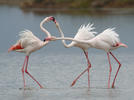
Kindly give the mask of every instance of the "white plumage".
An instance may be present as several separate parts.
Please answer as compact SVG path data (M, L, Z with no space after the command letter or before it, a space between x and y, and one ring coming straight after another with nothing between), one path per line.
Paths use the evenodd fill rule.
M57 26L61 35L62 38L58 38L56 39L60 39L58 40L63 39L62 42L64 46L70 48L68 47L76 46L81 48L82 49L83 49L85 55L88 63L88 68L83 71L73 82L71 85L72 87L80 77L82 75L87 71L88 71L88 87L89 85L89 70L91 67L91 65L88 58L88 53L87 49L91 47L94 48L105 50L107 52L108 60L110 65L109 76L108 84L108 88L110 88L110 81L112 68L111 65L109 54L112 55L112 56L116 61L119 65L118 69L115 75L112 85L113 88L114 86L114 84L118 73L121 66L120 62L117 59L112 53L111 50L121 47L126 47L128 46L120 42L119 36L114 30L114 28L109 28L103 31L103 32L96 36L95 35L96 32L93 31L94 27L91 26L94 26L89 24L86 26L84 25L80 27L75 37L73 38L67 38L65 37L64 39L64 35L61 29L60 28L59 24L57 24ZM70 40L74 41L72 43L67 45L65 42L65 40Z
M93 27L93 24L90 24L90 23L86 25L81 25L79 29L78 30L78 31L75 36L74 39L79 40L85 40L83 41L88 40L89 40L95 37L96 32L92 31L96 28ZM71 41L73 42L69 45L79 47L86 51L87 51L87 50L90 46L87 44L80 43L73 41Z
M119 43L120 43L119 35L113 30L116 28L109 28L105 30L94 38L87 41L88 44L94 48L106 50L104 51L109 52L111 50L118 48L118 46L115 46Z
M16 45L20 44L23 49L18 49L15 51L22 52L26 53L26 55L31 55L29 54L43 47L44 42L42 41L37 37L29 30L23 30L25 31L21 31L19 35L20 37L20 38L16 44L14 45Z
M29 38L30 39L41 40L33 34L30 30L25 30L23 31L22 31L19 33L20 39Z
M109 28L105 30L96 37L100 38L103 42L104 41L111 45L115 45L115 44L120 42L119 35L113 30L116 28Z
M78 28L78 32L77 32L75 37L74 38L74 39L87 40L91 39L95 37L96 32L92 31L96 28L93 27L93 24L90 24L90 23L86 25L81 25L79 29Z
M27 30L21 31L19 35L20 37L16 44L15 44L8 49L8 52L13 51L22 52L26 54L26 56L22 69L22 76L24 85L24 89L26 85L25 82L24 72L32 78L40 87L40 88L44 88L43 87L28 71L28 65L29 55L33 52L41 48L47 44L49 43L49 38L50 40L51 35L43 26L44 23L53 20L51 21L55 22L57 21L53 18L55 17L49 16L51 17L46 17L40 24L40 28L41 28L43 32L45 32L48 37L47 39L46 37L46 41L42 41L37 37L29 30Z
M63 45L67 48L74 47L72 46L78 47L82 49L86 57L88 66L76 79L72 82L71 86L73 86L80 77L86 72L88 72L88 87L90 87L89 71L89 70L91 67L90 60L89 62L88 55L88 48L91 46L86 43L83 43L75 41L73 41L69 44L66 44L65 40L64 35L58 23L56 23L56 25L60 33L62 38L56 38L59 39L64 39L62 41ZM87 25L81 25L81 27L79 28L77 33L76 34L74 38L66 38L66 40L77 40L80 41L78 40L82 41L86 41L94 38L96 33L97 32L92 31L96 28L93 27L93 24L89 24Z

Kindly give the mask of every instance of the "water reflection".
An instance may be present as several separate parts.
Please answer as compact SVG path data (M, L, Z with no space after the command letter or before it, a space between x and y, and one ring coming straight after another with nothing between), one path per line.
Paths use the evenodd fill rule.
M59 98L62 98L62 100L69 100L67 99L72 100L80 98L78 99L80 100L84 100L82 99L87 100L91 99L102 100L107 100L107 99L111 100L115 99L113 100L120 100L124 98L124 94L122 90L110 89L104 89L98 88L100 89L92 88L88 92L87 88L74 88L76 89L70 88L63 88L59 89L40 89L24 90L9 90L8 92L8 96L9 96L11 100L18 100L16 99L25 100L37 100L35 99L41 100L45 98L46 99L59 100ZM12 91L14 92L11 92Z

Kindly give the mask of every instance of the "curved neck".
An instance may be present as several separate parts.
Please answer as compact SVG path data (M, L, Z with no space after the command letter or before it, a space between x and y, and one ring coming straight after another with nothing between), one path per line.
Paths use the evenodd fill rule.
M41 30L46 33L47 36L50 37L51 37L51 35L43 26L44 23L48 21L45 19L42 21L41 20L40 26Z
M64 41L67 40L73 40L73 38L64 38L64 34L60 27L59 23L57 21L56 26L58 29L61 35L61 39L60 37L56 39L58 40L62 40L63 45L67 48L74 46L70 44L72 43L68 44ZM63 41L63 39L64 39L64 40Z
M59 23L56 23L56 27L57 27L61 35L61 37L57 37L56 40L62 40L62 42L64 45L64 46L68 48L73 46L73 44L66 44L65 40L76 41L74 42L82 43L90 45L92 45L92 40L86 40L88 41L83 40L79 40L72 38L68 37L64 37L64 34L61 29Z
M41 20L40 26L41 30L46 33L47 37L51 37L51 35L43 26L44 23L48 21L45 19L42 21ZM48 41L43 42L45 41L43 41L41 45L41 47L42 47L48 44L50 42Z

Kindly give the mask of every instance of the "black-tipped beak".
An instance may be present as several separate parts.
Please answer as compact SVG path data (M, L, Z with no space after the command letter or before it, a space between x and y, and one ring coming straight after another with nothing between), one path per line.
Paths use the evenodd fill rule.
M46 40L47 39L42 40L45 42Z
M53 16L50 18L56 25L56 21L54 17Z
M48 37L44 39L44 43L46 41L51 41L53 39L50 37Z
M55 18L53 16L53 20L55 23Z

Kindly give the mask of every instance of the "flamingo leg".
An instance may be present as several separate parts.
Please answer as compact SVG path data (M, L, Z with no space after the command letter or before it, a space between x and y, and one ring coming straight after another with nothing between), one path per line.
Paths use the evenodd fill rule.
M118 60L112 53L111 51L110 53L117 62L119 65L119 67L118 68L115 76L112 84L112 88L114 88L114 84L119 71L121 66L121 64Z
M76 79L72 82L71 87L74 86L74 85L79 78L88 70L88 68L84 70Z
M81 76L87 71L88 71L88 87L90 87L90 83L89 74L89 70L91 67L91 65L88 58L88 51L87 53L83 50L85 55L87 59L88 64L88 68L86 69L79 75L78 76L72 83L71 86L72 87Z
M88 71L87 69L88 73L88 87L90 87L90 78L89 69L91 68L91 64L88 57L88 52L83 51L85 52L84 53L86 57L88 65Z
M25 56L25 60L23 66L21 70L22 72L22 76L24 85L24 89L26 85L25 83L24 70L25 65L26 61L27 58Z
M41 87L39 88L43 88L43 87L32 75L28 72L27 67L28 69L28 64L29 56L26 56L27 59L25 71L36 83Z
M110 60L109 53L108 51L107 55L110 67L109 74L108 87L109 88L110 88L110 84L111 74L112 69Z

